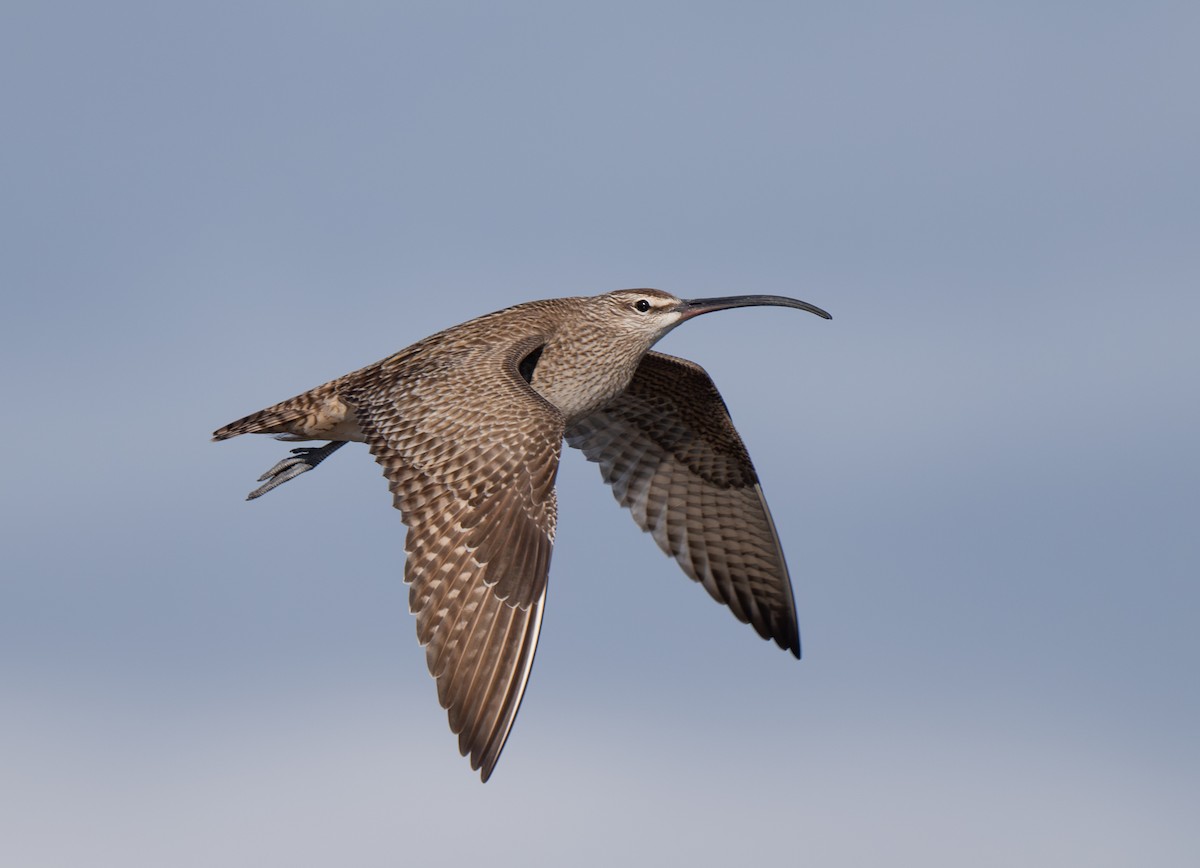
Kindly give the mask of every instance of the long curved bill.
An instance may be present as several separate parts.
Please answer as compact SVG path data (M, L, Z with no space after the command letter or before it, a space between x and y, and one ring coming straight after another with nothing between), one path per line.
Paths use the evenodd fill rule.
M807 311L825 319L833 319L829 313L809 303L787 297L768 295L743 295L683 300L677 308L682 314L680 322L702 314L739 307L758 306L777 306L794 308Z

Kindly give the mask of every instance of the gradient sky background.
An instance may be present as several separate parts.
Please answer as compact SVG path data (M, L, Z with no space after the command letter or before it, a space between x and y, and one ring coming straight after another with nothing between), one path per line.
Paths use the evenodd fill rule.
M616 865L1192 865L1199 849L1200 401L1200 7L1193 3L69 3L9 1L0 10L2 360L7 454L0 468L0 864L19 866ZM400 519L365 448L346 449L310 475L251 505L241 498L288 447L265 438L209 444L216 426L382 357L438 329L519 301L649 284L690 296L751 292L791 294L831 310L832 323L793 311L739 310L687 323L659 346L703 363L721 388L764 480L794 575L806 659L798 664L718 608L640 533L577 453L560 471L560 528L541 647L523 709L493 781L483 787L457 753L406 610Z

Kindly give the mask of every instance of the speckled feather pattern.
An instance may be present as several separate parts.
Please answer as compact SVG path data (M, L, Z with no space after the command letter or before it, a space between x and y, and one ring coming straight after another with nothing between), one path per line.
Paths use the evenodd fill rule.
M789 581L779 542L749 457L712 382L701 368L684 360L646 351L679 317L650 330L630 309L647 298L669 318L680 299L655 290L628 290L601 296L536 301L499 311L440 332L380 361L223 427L213 434L218 441L245 433L265 433L297 439L365 442L382 469L407 529L405 575L419 638L461 751L487 781L507 739L529 678L542 618L556 522L555 480L564 436L600 466L617 499L690 576L761 634L799 655L799 641ZM522 360L535 359L529 382L522 375Z
M567 427L566 441L600 466L601 474L622 506L629 508L638 526L650 533L663 551L675 558L688 576L701 583L716 600L726 605L740 621L750 623L760 635L799 655L800 644L790 581L781 547L749 456L712 381L699 365L652 351L645 356L627 390L605 407Z

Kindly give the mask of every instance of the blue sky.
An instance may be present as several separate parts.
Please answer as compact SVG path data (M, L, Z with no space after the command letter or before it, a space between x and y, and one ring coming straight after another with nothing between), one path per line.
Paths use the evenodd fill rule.
M0 471L4 574L0 582L0 862L28 866L516 864L770 861L819 865L1189 864L1200 846L1192 813L1198 797L1200 423L1199 14L1193 4L373 3L15 3L0 11L3 137L0 347L9 449ZM791 311L739 310L703 318L674 331L659 348L703 363L719 385L759 469L793 570L805 655L799 664L734 622L638 532L578 454L560 470L560 526L540 651L520 718L493 780L482 787L455 750L408 616L399 517L365 449L342 450L318 471L250 505L241 498L287 448L266 438L209 444L216 426L382 357L442 327L521 301L647 284L687 296L756 292L795 295L832 311L832 323Z

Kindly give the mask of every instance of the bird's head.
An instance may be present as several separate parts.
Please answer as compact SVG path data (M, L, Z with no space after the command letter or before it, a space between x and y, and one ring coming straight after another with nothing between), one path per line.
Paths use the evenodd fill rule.
M679 324L697 315L735 307L769 305L799 308L829 319L829 314L805 302L780 296L750 295L685 300L657 289L625 289L591 297L569 299L569 315L557 317L557 334L539 352L524 359L518 367L527 381L570 420L579 419L603 406L628 387L647 351L662 337Z
M648 289L624 289L596 296L594 300L607 328L634 341L644 340L643 351L648 349L669 331L681 323L698 315L737 307L758 306L780 306L805 310L826 319L832 319L828 313L806 302L786 297L767 295L746 295L691 299L682 299L661 290Z

